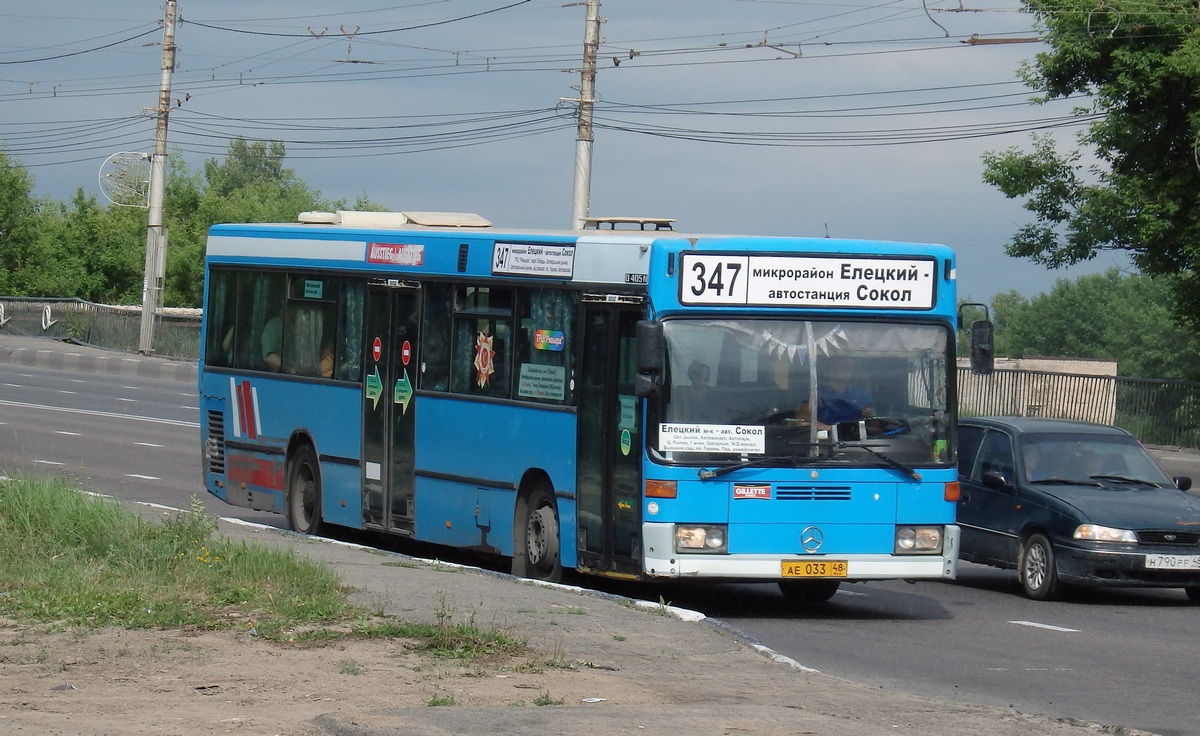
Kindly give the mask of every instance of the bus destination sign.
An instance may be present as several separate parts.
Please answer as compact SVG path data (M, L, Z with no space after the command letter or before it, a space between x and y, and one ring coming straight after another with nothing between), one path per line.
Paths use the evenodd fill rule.
M568 245L511 243L498 241L493 246L492 274L518 275L570 279L573 275L575 248Z
M835 256L763 256L683 253L681 257L681 303L687 305L876 308L931 310L936 302L936 262L932 259Z

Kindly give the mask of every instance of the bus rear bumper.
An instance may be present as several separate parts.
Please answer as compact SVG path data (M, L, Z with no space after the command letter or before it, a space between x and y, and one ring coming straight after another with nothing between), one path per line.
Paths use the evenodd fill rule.
M775 581L784 579L784 562L816 563L846 561L846 575L825 575L830 578L851 581L897 579L955 579L957 574L959 537L960 531L956 525L944 526L943 552L939 554L902 555L892 554L718 554L679 554L674 552L674 524L645 523L642 528L645 545L643 565L646 576L664 578L706 578L736 580ZM838 568L826 565L825 570Z

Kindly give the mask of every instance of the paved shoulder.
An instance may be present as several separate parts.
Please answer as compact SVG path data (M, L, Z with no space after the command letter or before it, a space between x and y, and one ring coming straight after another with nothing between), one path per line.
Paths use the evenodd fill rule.
M840 736L915 733L931 736L984 732L992 736L1083 736L1096 728L995 708L950 704L890 693L805 670L700 617L681 617L668 607L562 586L547 586L508 576L255 527L222 524L222 533L292 550L334 567L352 590L355 604L417 622L432 622L449 615L460 621L510 630L549 660L569 665L557 671L551 666L541 676L553 681L548 689L562 697L550 707L438 707L343 703L313 721L314 732L348 736L554 733L565 736L629 733L684 733L694 736L737 734L836 734Z
M35 368L76 371L147 378L196 382L197 366L195 361L176 360L109 350L51 339L27 337L0 334L0 361Z

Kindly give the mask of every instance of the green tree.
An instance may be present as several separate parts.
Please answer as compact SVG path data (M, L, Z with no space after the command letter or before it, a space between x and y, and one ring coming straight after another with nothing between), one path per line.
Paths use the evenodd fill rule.
M0 149L0 295L18 296L27 294L24 277L27 268L33 261L31 251L36 231L35 220L37 206L31 195L33 187L33 179L22 165Z
M203 176L189 170L182 161L172 161L171 174L164 196L164 212L169 234L165 304L184 306L200 306L203 298L203 263L207 231L212 224L224 222L294 222L299 212L330 207L316 191L311 189L289 168L282 166L286 151L283 142L248 141L240 137L231 141L224 160L210 159L203 164Z
M1200 326L1200 120L1200 26L1196 1L1172 4L1154 0L1129 0L1108 4L1094 0L1021 0L1041 30L1049 49L1019 71L1026 84L1041 93L1040 101L1072 97L1088 98L1090 107L1078 111L1090 121L1078 142L1096 161L1084 166L1084 149L1060 154L1049 136L1035 136L1031 153L1015 149L985 154L984 180L1011 198L1021 198L1037 219L1014 234L1007 253L1053 267L1089 260L1102 250L1124 250L1144 274L1174 276L1174 317Z
M140 209L100 206L94 196L87 195L78 188L70 203L62 203L47 199L40 203L36 217L35 235L30 251L34 258L22 271L24 293L33 296L75 297L99 303L118 304L133 304L140 300L144 254L145 211Z
M1170 279L1136 275L1123 275L1115 268L1103 274L1085 275L1073 281L1060 279L1049 292L1028 299L1013 291L993 297L992 312L996 327L997 355L1007 357L1050 356L1117 360L1119 374L1124 376L1200 380L1200 370L1193 359L1199 344L1191 332L1170 319L1173 287Z

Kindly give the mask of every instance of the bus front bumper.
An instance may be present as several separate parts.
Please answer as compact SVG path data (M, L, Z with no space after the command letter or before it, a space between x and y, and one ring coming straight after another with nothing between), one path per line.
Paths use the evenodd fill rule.
M644 572L647 576L663 578L705 578L767 582L785 579L785 563L845 563L845 575L835 573L843 568L836 565L788 565L787 569L826 578L854 581L896 579L956 579L960 530L956 525L944 525L943 547L940 554L785 554L691 554L674 552L675 524L645 523L642 528L645 547L643 559Z

